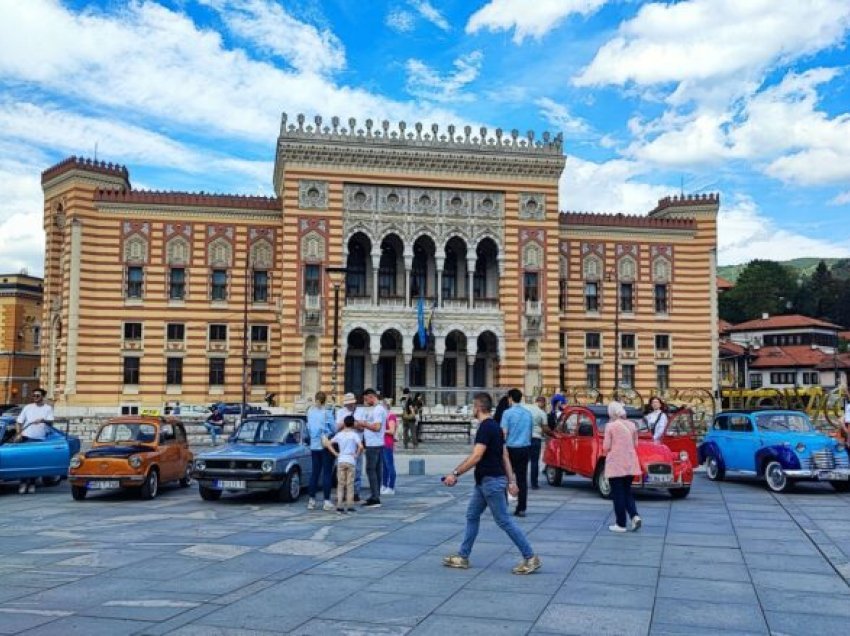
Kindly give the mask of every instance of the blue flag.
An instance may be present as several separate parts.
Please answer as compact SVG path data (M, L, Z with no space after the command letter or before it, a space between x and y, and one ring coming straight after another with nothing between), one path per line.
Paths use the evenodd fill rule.
M427 349L428 334L427 334L425 322L425 317L424 298L420 295L418 302L417 310L418 326L417 338L422 349Z

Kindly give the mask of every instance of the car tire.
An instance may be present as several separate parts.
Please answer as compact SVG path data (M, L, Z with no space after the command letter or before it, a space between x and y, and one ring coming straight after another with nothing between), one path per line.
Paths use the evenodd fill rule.
M204 501L217 501L221 498L222 492L221 490L213 489L202 486L199 486L199 493L201 497Z
M788 491L791 486L791 481L783 472L781 464L777 461L770 461L765 465L764 472L765 482L769 490L775 493L782 493Z
M157 496L159 487L159 476L157 470L152 467L149 471L147 476L140 489L140 496L142 500L152 500Z
M184 475L179 481L179 485L184 488L190 487L192 483L192 479L191 475L192 465L190 462L186 467Z
M831 485L835 491L842 493L850 492L850 481L830 481Z
M278 498L281 502L288 503L292 503L296 501L300 498L302 488L300 473L297 469L292 469L286 476L278 493Z
M87 494L87 488L84 486L71 486L71 490L72 498L76 501L82 501L86 498Z
M61 483L62 477L60 476L46 476L41 478L41 482L42 486L47 487L53 487L58 485Z
M594 487L603 499L610 499L611 495L611 488L610 483L604 472L604 462L600 461L597 465L597 467L593 481Z
M684 487L680 488L670 489L670 494L672 499L681 499L685 498L689 495L690 491L690 487Z
M556 487L561 486L563 478L563 473L562 469L547 465L544 470L544 472L548 484Z
M725 473L718 460L714 455L710 455L706 460L705 465L707 478L712 481L719 481L724 479Z

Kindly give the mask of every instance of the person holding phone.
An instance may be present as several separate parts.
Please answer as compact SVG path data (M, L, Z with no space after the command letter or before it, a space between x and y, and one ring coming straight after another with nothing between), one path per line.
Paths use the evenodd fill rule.
M541 561L533 550L521 528L517 525L508 513L506 490L515 497L519 492L501 429L492 417L493 401L490 393L480 392L473 397L473 415L479 422L473 452L453 472L441 478L447 487L454 487L461 475L474 468L475 485L466 513L466 531L458 553L445 557L442 562L446 567L464 569L470 566L469 557L478 534L481 515L488 506L497 525L509 536L522 555L522 561L511 570L516 575L529 575L541 567Z
M32 392L33 402L22 409L17 419L17 435L16 442L39 442L44 441L48 433L48 426L52 424L54 416L52 407L44 402L45 392L40 388ZM22 479L19 489L19 494L34 494L36 478Z

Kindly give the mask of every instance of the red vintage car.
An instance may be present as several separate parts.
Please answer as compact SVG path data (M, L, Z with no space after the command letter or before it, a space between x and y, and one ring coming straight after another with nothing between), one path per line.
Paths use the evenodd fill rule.
M603 498L610 497L610 485L604 474L604 456L602 451L605 425L608 421L607 406L569 406L564 409L558 424L547 441L543 458L547 480L550 485L560 486L564 474L576 474L592 479L594 486ZM655 443L649 435L639 434L638 453L642 474L635 477L633 488L639 489L668 491L673 498L684 498L689 494L693 476L693 467L687 450L673 451L666 445ZM642 412L636 409L627 408L627 415L641 428Z

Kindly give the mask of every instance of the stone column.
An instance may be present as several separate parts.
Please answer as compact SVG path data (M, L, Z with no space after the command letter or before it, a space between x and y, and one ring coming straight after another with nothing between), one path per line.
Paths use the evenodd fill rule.
M437 286L436 295L437 303L437 307L442 307L442 279L445 257L436 257L436 262Z
M442 381L442 368L445 352L445 336L435 336L435 345L434 349L435 353L435 377L434 386L439 387L443 386ZM435 402L441 404L443 403L443 397L441 393L437 392L435 395Z
M379 249L377 255L373 253L372 258L373 273L372 280L372 305L378 305L378 282L380 259L380 251Z
M405 253L404 257L405 275L405 302L408 307L411 302L411 296L410 298L411 290L410 281L412 270L412 263L413 257L412 253Z
M475 266L476 261L467 259L467 290L468 308L472 309L473 307L474 274Z
M475 384L474 379L474 367L476 359L476 355L467 353L466 360L466 368L467 378L466 387L474 387ZM472 392L467 392L467 404L472 404L472 399L473 397Z
M80 278L82 242L82 224L79 219L75 219L71 222L69 283L67 343L64 390L65 395L72 395L76 393L77 360L77 353L79 330Z

